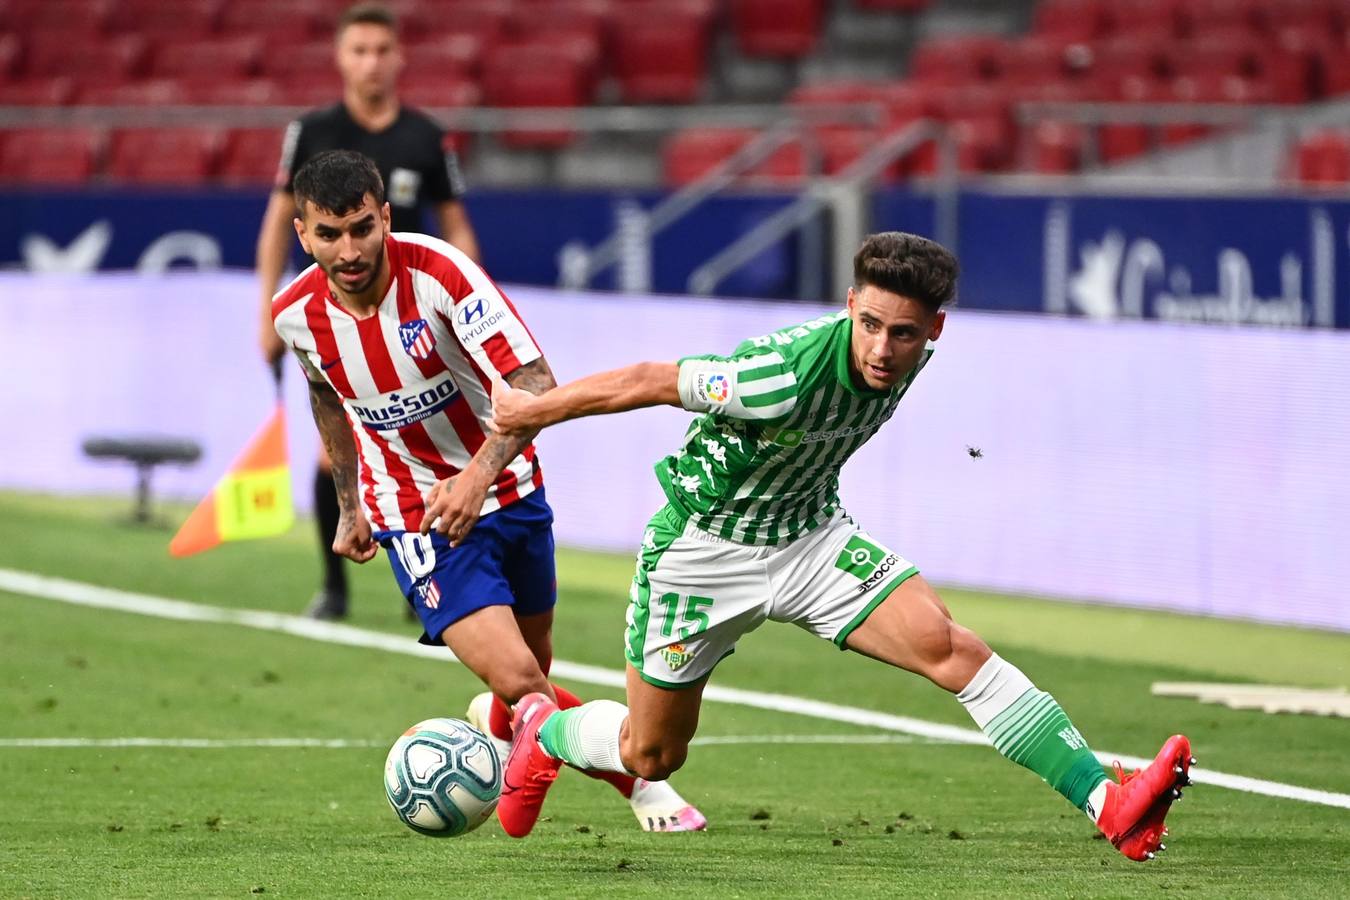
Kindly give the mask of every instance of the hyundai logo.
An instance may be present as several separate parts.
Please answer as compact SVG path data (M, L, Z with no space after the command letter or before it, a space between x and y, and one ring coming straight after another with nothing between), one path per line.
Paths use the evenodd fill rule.
M484 297L479 297L466 302L460 309L458 318L462 325L471 325L481 319L486 313L489 307L488 299Z

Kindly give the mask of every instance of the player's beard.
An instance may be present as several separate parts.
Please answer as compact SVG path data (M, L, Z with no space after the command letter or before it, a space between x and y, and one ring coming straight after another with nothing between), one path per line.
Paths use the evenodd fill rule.
M367 271L367 278L362 282L349 288L342 285L343 292L352 296L360 296L370 289L382 269L385 251L383 239L372 263ZM337 274L342 271L342 267L334 266L328 273L331 281L336 284L343 285Z

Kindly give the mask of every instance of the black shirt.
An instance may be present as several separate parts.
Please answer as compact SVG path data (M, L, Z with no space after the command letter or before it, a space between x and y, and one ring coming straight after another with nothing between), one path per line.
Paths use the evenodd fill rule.
M339 149L361 152L374 160L384 180L394 231L424 232L424 207L462 197L465 188L455 152L443 146L444 133L434 121L417 110L402 105L396 121L380 132L369 132L355 121L343 102L333 106L312 111L289 125L286 132L277 186L291 193L294 175L306 161L321 152Z

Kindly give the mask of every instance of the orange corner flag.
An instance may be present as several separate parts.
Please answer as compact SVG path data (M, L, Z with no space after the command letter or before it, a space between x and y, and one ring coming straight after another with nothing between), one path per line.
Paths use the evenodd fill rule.
M279 404L272 416L206 498L195 508L168 546L171 556L183 557L209 549L223 542L266 537L286 532L295 520L286 445L284 410Z

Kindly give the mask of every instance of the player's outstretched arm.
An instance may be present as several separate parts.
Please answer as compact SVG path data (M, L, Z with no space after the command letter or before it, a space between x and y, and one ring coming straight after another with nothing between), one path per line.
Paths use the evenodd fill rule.
M313 417L332 464L332 473L338 496L340 516L333 548L334 552L360 563L368 561L376 555L377 545L373 540L370 526L359 506L357 453L344 408L338 395L329 384L310 380L309 393Z
M557 423L587 416L609 414L659 405L682 406L678 387L679 367L673 362L643 362L623 368L587 376L538 396L499 385L494 387L492 429L500 433L533 432Z
M445 535L453 546L457 546L475 525L488 491L503 469L524 450L537 434L538 428L508 433L496 432L487 438L474 455L467 467L457 476L437 482L425 498L426 508L420 529L424 535L433 529ZM545 359L540 357L510 372L504 379L515 393L534 395L547 393L556 387L556 381Z

